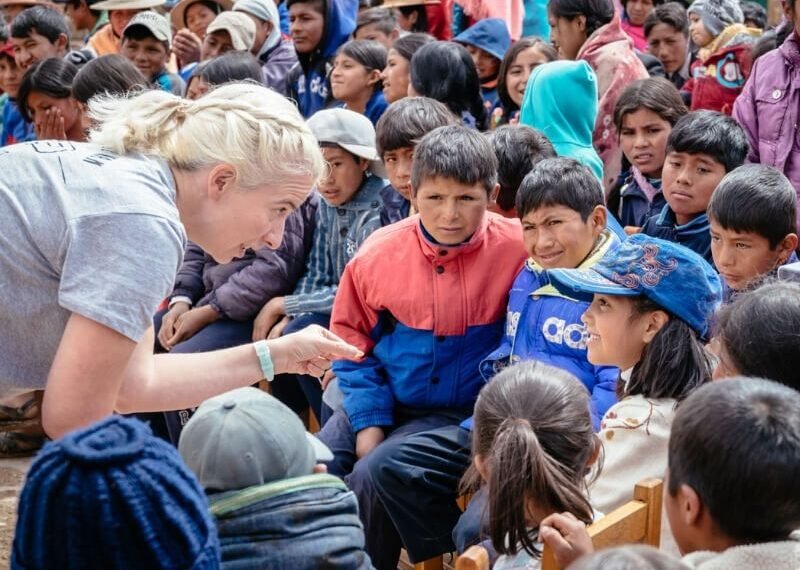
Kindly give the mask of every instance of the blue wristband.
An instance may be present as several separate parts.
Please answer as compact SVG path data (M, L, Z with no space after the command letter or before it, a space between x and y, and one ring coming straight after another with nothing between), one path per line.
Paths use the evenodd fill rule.
M256 352L260 365L263 376L265 379L271 382L274 378L274 366L272 361L268 344L266 340L261 340L254 343L253 346Z

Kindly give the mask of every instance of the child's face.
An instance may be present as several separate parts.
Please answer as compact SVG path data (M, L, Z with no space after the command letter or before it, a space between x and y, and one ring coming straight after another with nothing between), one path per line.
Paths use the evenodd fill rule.
M0 88L12 98L16 98L22 78L22 72L16 64L14 60L6 56L0 56Z
M688 38L680 31L668 24L662 23L658 23L651 30L647 38L649 52L660 60L667 73L672 74L680 70L685 63L688 52Z
M151 79L164 69L169 56L169 52L163 42L160 41L153 37L148 37L138 40L130 38L123 38L121 45L121 54L132 62L146 78Z
M359 28L355 33L354 37L358 40L370 40L375 41L383 45L388 51L397 37L396 33L387 34L378 28L377 24L368 24Z
M409 61L393 49L388 51L387 60L387 64L382 74L384 96L388 103L392 103L407 96L408 88L410 80L410 74Z
M773 249L767 238L754 232L737 231L723 228L714 218L710 218L711 250L715 265L729 287L735 290L746 289L753 281L766 274L776 267L786 262L797 244L797 237L792 233Z
M349 202L358 191L363 181L365 172L369 165L367 161L355 156L339 147L322 147L322 154L329 166L329 172L327 176L321 179L318 185L318 190L323 197L331 206L337 207Z
M587 360L593 364L600 365L615 366L624 371L632 367L638 362L649 339L647 334L649 321L646 315L634 314L633 301L626 297L595 294L592 303L582 316L582 320L586 326L587 337Z
M204 95L209 91L210 86L203 78L198 76L190 79L186 93L186 98L190 100L194 100L198 99Z
M699 47L704 47L712 42L714 38L707 30L704 25L700 16L695 13L690 13L689 18L690 21L689 26L690 36L693 42Z
M636 111L624 115L619 135L620 145L626 157L642 174L654 178L660 178L665 158L667 141L671 128L670 123L651 110L639 107Z
M313 3L296 3L289 8L290 28L290 34L297 52L303 54L310 53L318 47L322 40L325 24L325 20L323 14L318 11Z
M218 30L204 36L201 54L201 60L204 61L211 59L234 49L229 32L225 30Z
M383 158L388 178L394 189L402 195L406 200L411 200L412 196L412 190L410 182L411 171L414 153L414 147L405 147L384 152Z
M480 81L482 81L496 77L499 67L501 61L481 48L468 44L464 46L469 53L476 67Z
M675 214L678 225L684 225L697 216L705 212L713 192L726 173L724 165L718 162L712 157L703 153L692 154L679 152L672 152L667 154L662 173L662 191L666 200Z
M626 13L631 24L635 26L643 26L644 22L654 8L653 0L629 0L625 5Z
M188 7L184 13L185 17L186 25L190 31L196 35L201 39L204 39L208 25L213 21L216 15L210 8L201 2L196 2Z
M332 93L335 99L346 102L362 100L361 104L365 104L374 91L376 83L380 81L381 72L377 70L369 70L363 65L354 59L344 54L340 54L335 57L333 68L330 75L330 81Z
M82 118L81 108L78 102L71 97L63 98L55 98L41 93L37 91L31 91L27 98L27 103L32 122L35 123L42 120L47 110L54 109L58 109L64 122L64 130L68 135L80 127L80 123Z
M482 184L467 185L449 178L434 177L436 178L424 178L420 183L413 201L419 214L422 225L438 243L445 245L457 245L464 242L471 237L480 226L484 218L489 201L487 192Z
M69 2L64 5L64 13L71 21L77 30L88 29L92 28L94 17L93 19L91 11L85 2L80 2L80 4L76 6Z
M588 256L606 225L606 212L604 207L598 206L584 223L579 212L563 205L540 206L522 217L523 239L526 251L544 269L567 268L576 268Z
M552 13L548 11L548 20L551 27L551 42L558 51L559 55L562 59L575 60L581 47L585 42L587 38L585 31L585 17L581 16L571 19L560 17L555 17Z
M144 10L136 9L124 9L122 10L112 10L108 12L109 20L114 34L118 37L122 37L124 29L136 14Z
M531 74L534 69L540 65L549 62L548 58L536 47L529 47L518 54L506 71L505 83L510 98L517 106L521 107L524 98L525 90Z
M732 362L726 348L725 344L721 338L715 336L708 345L709 352L713 355L716 362L712 374L712 381L722 380L728 378L732 378L740 375L739 371Z
M55 43L50 42L46 37L32 30L27 38L10 38L14 48L15 57L17 65L24 71L38 62L53 57L63 57L65 53L66 43L66 37L60 36Z

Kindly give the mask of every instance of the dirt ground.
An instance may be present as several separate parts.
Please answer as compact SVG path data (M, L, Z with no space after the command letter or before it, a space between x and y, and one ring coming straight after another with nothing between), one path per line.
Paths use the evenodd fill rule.
M32 459L6 459L0 461L0 569L8 569L10 564L11 547L14 535L16 512L17 498L23 484L25 475Z

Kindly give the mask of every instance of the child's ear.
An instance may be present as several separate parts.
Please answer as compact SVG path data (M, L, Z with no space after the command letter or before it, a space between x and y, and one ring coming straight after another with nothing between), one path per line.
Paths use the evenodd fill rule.
M382 74L382 70L374 69L368 73L368 85L371 86L377 83L381 80Z
M683 524L688 527L695 527L700 521L701 516L703 512L703 504L701 498L693 488L686 484L681 484L678 489L675 498L678 508L677 512L680 519Z
M67 51L69 41L68 37L64 34L59 34L58 38L57 38L55 43L56 47L60 50Z
M586 16L582 15L580 15L576 17L576 23L580 31L585 32L586 28L586 20L587 22Z
M608 215L606 207L602 205L597 205L590 215L588 220L592 228L592 232L595 237L599 236L606 228L607 224L607 217Z
M597 463L600 457L602 450L602 443L599 437L596 434L593 436L594 448L586 464L587 471L591 467Z
M493 186L495 187L490 191L489 196L489 203L492 204L496 203L499 193L500 189L500 185L501 184L497 183Z
M786 235L782 241L778 245L780 261L781 264L786 262L791 256L798 246L798 238L797 234L792 233Z
M668 322L670 317L665 311L658 310L650 312L645 318L647 319L647 326L644 332L643 340L647 345L652 341L655 336Z
M362 173L366 172L369 169L370 165L370 161L366 159L362 158L360 158L360 169Z
M473 463L476 469L480 475L484 482L488 480L489 476L488 469L485 459L480 455L476 454L473 458Z

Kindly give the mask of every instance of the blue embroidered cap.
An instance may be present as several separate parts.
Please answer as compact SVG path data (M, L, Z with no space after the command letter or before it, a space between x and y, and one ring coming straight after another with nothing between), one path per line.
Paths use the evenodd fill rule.
M593 295L597 293L618 296L645 296L668 312L684 321L704 339L708 331L710 318L721 302L722 294L720 279L714 270L701 256L681 245L641 234L637 234L630 237L615 250L611 251L595 265L586 269L554 269L547 272L553 286L564 294L581 301L591 302Z

